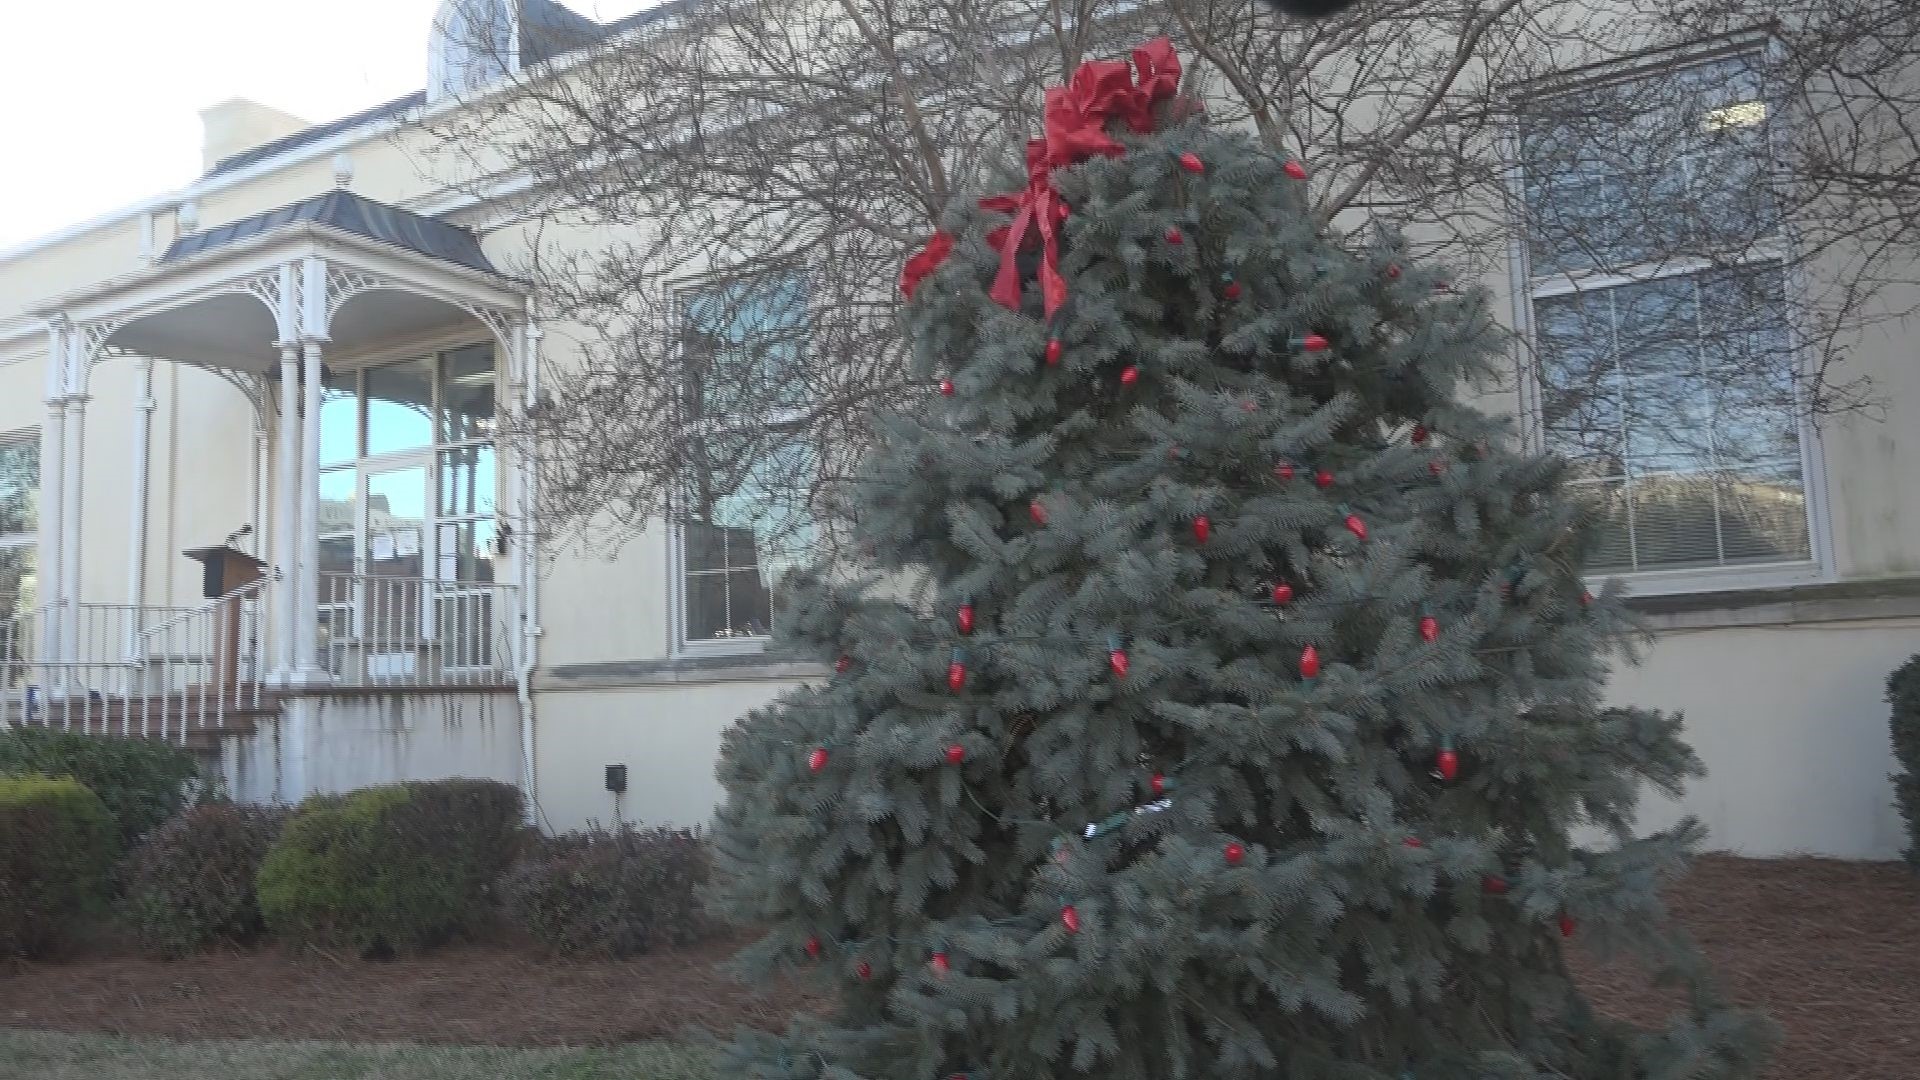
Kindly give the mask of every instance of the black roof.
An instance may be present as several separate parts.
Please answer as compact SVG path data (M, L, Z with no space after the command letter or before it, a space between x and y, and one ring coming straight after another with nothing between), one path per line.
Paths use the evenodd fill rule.
M298 221L320 224L477 270L498 273L482 251L473 232L437 218L424 216L338 189L287 206L176 239L159 260L166 263L210 251Z
M521 57L524 64L540 63L581 49L627 30L658 20L686 8L699 0L665 0L651 8L603 25L550 0L521 0ZM204 175L211 177L236 171L295 149L384 120L398 118L418 109L427 102L425 89L332 121L313 126L217 161Z

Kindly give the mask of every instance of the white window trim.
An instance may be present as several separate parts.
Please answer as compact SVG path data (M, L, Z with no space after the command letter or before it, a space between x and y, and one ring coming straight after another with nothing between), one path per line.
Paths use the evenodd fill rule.
M1660 596L1779 588L1835 580L1830 506L1822 431L1805 409L1796 415L1809 536L1809 559L1785 562L1657 570L1619 571L1582 575L1591 589L1611 580L1623 583L1631 595ZM1538 342L1533 310L1537 300L1698 273L1712 264L1700 259L1669 259L1628 268L1624 273L1547 275L1536 278L1532 273L1527 231L1524 224L1513 232L1510 247L1510 278L1517 343L1515 359L1521 427L1526 446L1537 452L1546 450L1541 387L1537 373ZM1790 348L1799 359L1804 377L1811 355L1800 300L1808 293L1790 222L1782 222L1780 237L1758 242L1739 256L1738 265L1778 260L1783 266L1783 292L1789 313L1784 320ZM1772 39L1747 38L1741 41L1719 41L1598 72L1573 84L1554 88L1554 93L1577 93L1580 87L1651 76L1734 56L1778 50ZM1519 154L1520 139L1517 119L1505 133L1509 193L1517 206L1525 206L1525 165ZM1774 124L1791 112L1784 104Z

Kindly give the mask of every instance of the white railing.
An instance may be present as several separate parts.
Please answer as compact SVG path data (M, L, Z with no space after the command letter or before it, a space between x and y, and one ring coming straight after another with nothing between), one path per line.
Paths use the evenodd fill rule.
M92 734L185 739L192 731L220 732L234 714L261 708L261 626L268 581L263 580L190 609L123 605L54 605L0 625L0 727L22 723ZM77 648L52 648L55 633Z
M512 585L328 572L319 575L320 662L339 685L388 687L439 688L510 685L515 680L519 617L517 590Z

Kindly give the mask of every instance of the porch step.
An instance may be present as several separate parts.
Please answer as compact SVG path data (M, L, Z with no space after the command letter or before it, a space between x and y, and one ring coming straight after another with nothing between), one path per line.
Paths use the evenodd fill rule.
M30 715L24 703L15 697L0 702L0 725L71 731L103 737L161 738L199 753L217 753L223 738L253 734L259 721L277 716L281 710L281 692L260 690L257 705L250 686L239 696L245 704L219 707L212 701L201 702L192 693L126 697L101 697L36 704Z

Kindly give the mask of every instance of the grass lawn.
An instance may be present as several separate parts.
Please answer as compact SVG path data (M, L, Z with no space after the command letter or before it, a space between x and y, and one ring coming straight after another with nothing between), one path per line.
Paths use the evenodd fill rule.
M714 1075L704 1052L668 1043L637 1044L613 1049L519 1049L441 1046L363 1045L332 1042L205 1041L190 1042L0 1029L0 1080L400 1080L709 1080Z

